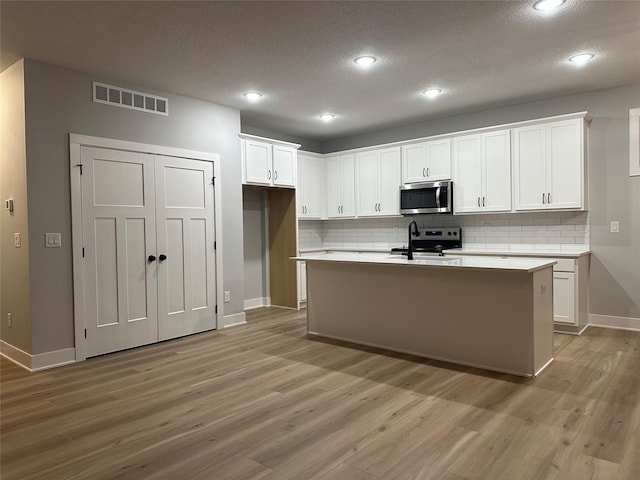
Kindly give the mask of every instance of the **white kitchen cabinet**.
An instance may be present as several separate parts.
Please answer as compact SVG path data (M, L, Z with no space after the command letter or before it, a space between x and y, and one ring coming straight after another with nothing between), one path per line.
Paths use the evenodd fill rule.
M454 213L498 212L511 210L511 177L510 173L511 157L510 130L499 131L454 137L452 142L453 166L452 178L454 182Z
M299 145L256 137L242 134L241 150L244 184L270 186L295 188L297 151Z
M358 153L356 159L357 208L356 212L357 216L372 216L399 215L399 190L401 179L401 164L400 147L391 148Z
M298 180L296 194L298 201L298 218L318 219L324 217L325 181L325 160L322 158L300 154L297 161L298 165Z
M518 211L556 209L586 209L586 118L572 119L527 126L513 129L514 202L514 209Z
M423 142L402 146L402 183L413 183L431 181L447 180L451 178L451 138Z
M553 302L554 322L563 324L576 325L576 313L577 309L575 305L575 294L576 286L574 273L553 271Z
M355 217L355 179L354 158L354 154L346 154L327 158L326 165L327 195L327 217L332 218Z

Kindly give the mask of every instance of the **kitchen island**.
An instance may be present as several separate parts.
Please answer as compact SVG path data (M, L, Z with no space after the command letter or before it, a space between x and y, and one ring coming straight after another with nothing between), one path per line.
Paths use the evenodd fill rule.
M555 261L544 259L506 259L486 257L424 257L409 261L404 257L381 254L344 253L302 255L294 259L307 262L307 317L309 334L353 342L450 362L529 377L535 376L553 360L553 324L552 267Z

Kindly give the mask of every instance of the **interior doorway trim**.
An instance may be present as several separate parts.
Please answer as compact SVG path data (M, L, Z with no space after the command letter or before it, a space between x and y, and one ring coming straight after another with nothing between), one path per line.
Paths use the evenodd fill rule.
M220 181L220 156L216 154L185 149L76 134L69 134L72 231L73 287L74 295L74 319L75 357L76 361L82 361L86 359L86 350L84 306L84 296L82 258L83 240L82 236L81 155L81 146L94 147L191 159L212 162L214 175L216 183L214 190L214 220L216 243L216 263L215 267L216 287L216 300L218 308L216 318L216 328L222 327L220 320L224 317L223 288L223 261L221 196Z

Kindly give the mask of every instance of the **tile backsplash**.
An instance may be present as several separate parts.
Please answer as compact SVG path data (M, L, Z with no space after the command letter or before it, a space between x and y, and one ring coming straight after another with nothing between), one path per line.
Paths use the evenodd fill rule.
M511 245L541 247L545 245L589 245L589 219L588 212L543 212L465 215L421 215L413 217L382 217L309 221L299 220L299 249L348 247L371 248L399 246L407 243L407 226L412 218L416 220L420 228L458 226L462 227L463 246L482 245L488 248Z

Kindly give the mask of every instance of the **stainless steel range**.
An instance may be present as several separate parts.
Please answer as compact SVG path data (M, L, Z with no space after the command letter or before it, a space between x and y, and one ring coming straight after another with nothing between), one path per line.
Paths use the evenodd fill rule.
M408 234L411 241L411 249L413 254L425 256L442 255L443 250L453 249L462 247L462 232L460 227L445 227L441 228L428 228L418 231L417 237L413 231ZM409 255L409 244L405 246L391 249L391 254L405 255Z

